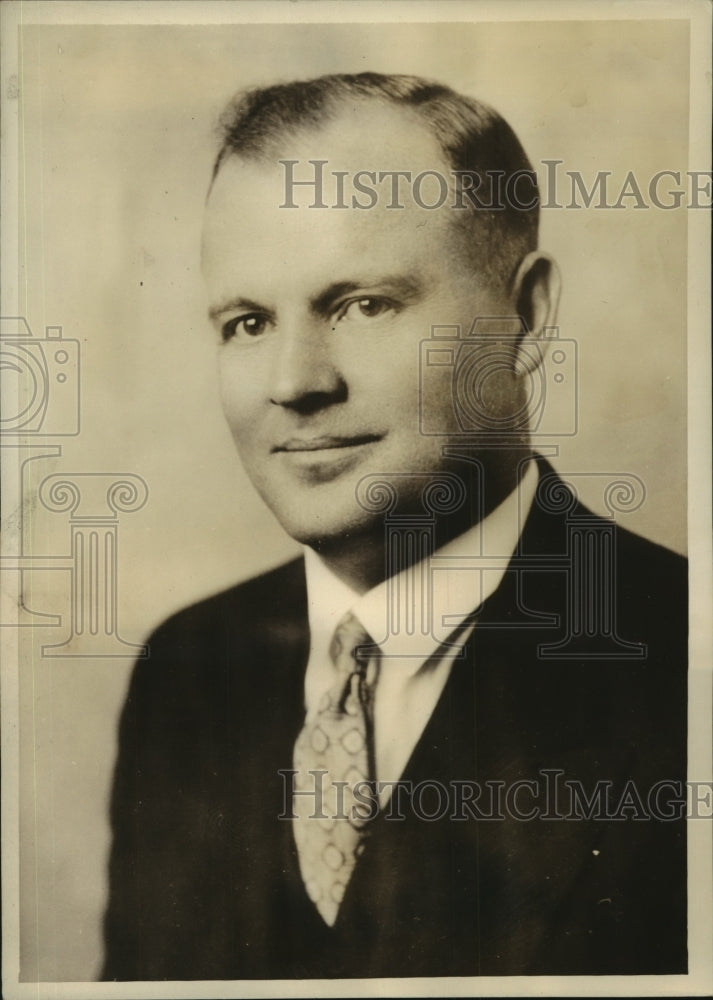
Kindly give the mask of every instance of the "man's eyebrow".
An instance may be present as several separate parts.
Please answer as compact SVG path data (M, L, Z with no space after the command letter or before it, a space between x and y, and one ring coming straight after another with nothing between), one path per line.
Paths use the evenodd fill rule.
M367 276L362 280L352 280L332 283L322 292L312 298L310 304L313 311L319 315L329 314L338 300L351 294L361 292L364 297L381 295L393 295L408 300L415 298L423 291L423 282L415 277L403 275L389 275L387 276Z
M318 315L328 315L337 301L345 296L361 291L365 297L370 294L391 294L408 300L417 297L423 290L423 283L417 278L404 275L366 276L362 279L337 282L333 283L310 300L311 309ZM208 315L211 321L217 321L223 314L237 310L262 313L271 312L255 301L241 296L236 296L224 300L209 308Z
M218 304L209 308L208 313L210 321L216 321L219 317L225 313L237 310L243 310L253 312L265 313L269 311L259 304L252 300L240 296L236 296L222 301Z

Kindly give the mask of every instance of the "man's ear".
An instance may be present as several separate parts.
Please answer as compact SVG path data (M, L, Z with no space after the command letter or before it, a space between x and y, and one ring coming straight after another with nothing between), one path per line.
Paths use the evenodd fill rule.
M518 360L523 369L528 372L534 370L542 359L549 343L548 337L542 333L555 325L560 294L561 284L560 272L556 262L550 255L540 251L533 251L526 256L519 265L513 284L513 299L516 304L517 312L523 320L526 328L519 343ZM528 351L527 347L534 341L539 342L539 350Z

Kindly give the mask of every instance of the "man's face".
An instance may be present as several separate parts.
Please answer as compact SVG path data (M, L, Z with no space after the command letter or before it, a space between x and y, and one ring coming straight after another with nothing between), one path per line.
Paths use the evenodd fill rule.
M420 382L420 342L430 336L431 325L459 325L465 335L477 316L511 315L514 307L501 290L491 289L458 249L450 197L443 208L429 212L413 202L408 184L402 186L403 209L389 209L390 187L382 183L377 205L369 210L307 207L315 200L313 188L294 187L295 208L279 208L285 201L285 169L277 162L252 162L233 157L223 163L208 201L203 244L203 267L212 318L221 335L220 370L223 406L244 466L263 499L294 539L313 545L381 530L374 514L364 510L356 500L357 483L367 474L397 475L401 508L417 510L422 482L407 475L459 469L441 453L448 434L460 431L450 393L429 391L430 381ZM357 170L437 170L449 177L443 154L422 124L398 109L373 103L350 111L322 129L295 137L285 158L296 159L295 180L312 175L309 159L326 159L325 182L336 170L348 171L345 201L351 201L350 179ZM505 413L517 392L514 378L488 404ZM429 420L447 436L426 436L420 432L419 407L428 407ZM324 201L332 205L337 197L330 183L325 183Z

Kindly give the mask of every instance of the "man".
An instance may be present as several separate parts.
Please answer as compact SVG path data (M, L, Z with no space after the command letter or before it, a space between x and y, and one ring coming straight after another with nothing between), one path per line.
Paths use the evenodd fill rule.
M207 202L202 258L211 318L219 334L221 396L240 456L256 488L288 533L305 545L305 557L179 613L152 635L150 658L136 667L123 716L112 806L113 841L104 979L199 979L685 972L685 831L675 799L685 778L685 567L681 559L590 514L532 451L525 413L559 296L557 268L537 247L537 198L527 158L507 123L482 104L416 78L359 74L277 86L240 96L224 116L223 140Z

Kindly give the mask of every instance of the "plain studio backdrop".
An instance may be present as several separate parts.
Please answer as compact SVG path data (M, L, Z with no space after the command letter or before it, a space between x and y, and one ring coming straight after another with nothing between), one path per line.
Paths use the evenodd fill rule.
M21 630L21 883L22 979L92 980L100 963L108 832L106 811L116 744L116 725L133 660L87 656L79 639L64 659L42 656L42 646L67 638L70 618L69 514L46 511L34 495L47 474L110 473L139 475L148 487L147 503L118 519L118 626L122 639L138 644L164 616L187 603L279 562L297 551L264 508L242 473L220 411L216 381L217 336L207 322L199 266L200 221L215 147L214 123L226 100L240 87L334 72L382 71L423 74L492 103L511 123L536 167L544 160L563 160L560 170L579 171L590 188L597 171L611 171L611 202L632 170L644 193L656 172L688 167L688 24L674 21L564 22L541 23L34 27L25 29L22 52L20 200L21 260L19 309L39 339L46 326L60 325L81 350L81 433L75 437L34 439L61 445L62 454L43 458L43 448L27 451L21 526L26 556L66 558L58 568L25 573L25 602L33 611L62 616L62 624ZM563 277L559 335L576 340L579 348L579 432L559 442L555 466L562 472L630 473L645 485L645 503L619 522L682 553L686 543L686 210L637 209L630 197L622 210L543 210L540 244L559 260ZM605 514L600 481L595 476L581 498ZM570 202L569 184L561 173L560 203Z

